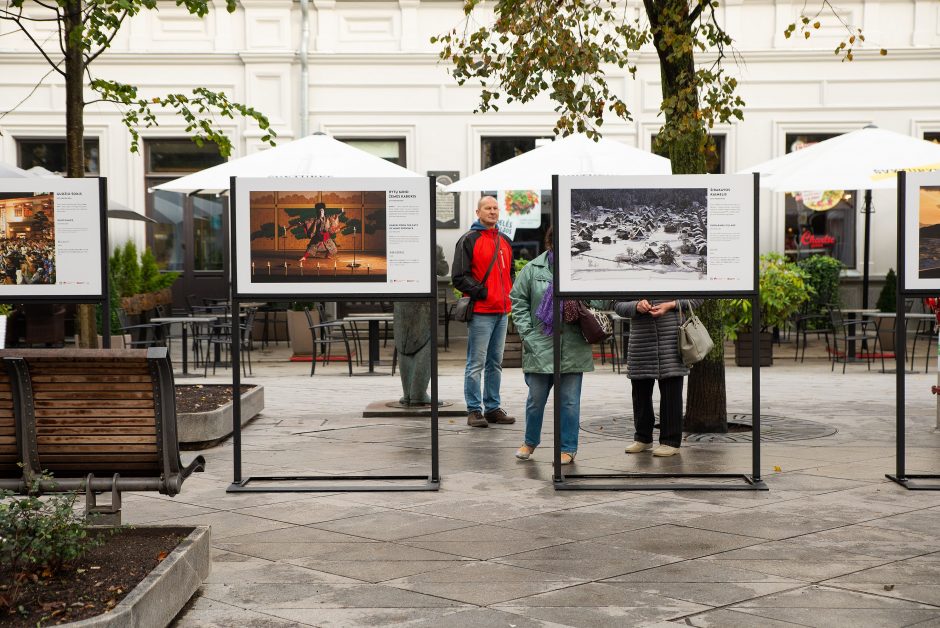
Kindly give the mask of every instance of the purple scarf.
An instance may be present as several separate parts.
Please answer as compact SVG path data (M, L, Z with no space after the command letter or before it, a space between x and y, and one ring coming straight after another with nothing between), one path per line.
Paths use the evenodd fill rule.
M554 316L555 310L553 296L553 277L550 281L541 301L536 310L535 315L538 320L542 323L542 334L549 336L553 335ZM553 251L549 251L547 258L550 268L553 268L554 260Z

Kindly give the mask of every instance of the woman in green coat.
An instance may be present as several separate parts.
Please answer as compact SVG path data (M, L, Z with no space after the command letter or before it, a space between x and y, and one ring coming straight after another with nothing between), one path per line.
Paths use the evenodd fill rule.
M540 442L545 405L553 385L553 330L555 306L552 297L552 288L554 255L551 247L552 231L549 227L545 243L548 250L531 261L517 274L510 294L513 322L524 346L522 365L526 384L529 389L526 405L524 444L516 451L516 458L528 460ZM572 464L577 451L580 416L580 397L583 372L594 371L592 347L584 338L577 324L562 323L561 338L561 464ZM606 301L591 301L592 307L606 309L610 303Z

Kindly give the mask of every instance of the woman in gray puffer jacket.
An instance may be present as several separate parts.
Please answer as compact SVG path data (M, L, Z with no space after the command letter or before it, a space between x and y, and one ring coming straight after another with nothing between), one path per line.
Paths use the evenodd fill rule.
M652 449L654 418L652 399L654 381L659 380L660 398L660 445L653 450L654 456L671 456L679 453L682 436L683 404L682 395L683 379L690 371L683 363L678 349L679 300L642 300L615 303L614 309L618 315L631 319L628 352L628 375L631 381L635 431L635 442L625 449L626 453L638 453ZM681 305L685 311L700 304L699 299L681 299Z

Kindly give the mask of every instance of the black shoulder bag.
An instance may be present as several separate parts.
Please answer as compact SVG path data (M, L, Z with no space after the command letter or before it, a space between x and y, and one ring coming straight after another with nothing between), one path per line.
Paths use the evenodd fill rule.
M461 322L469 322L472 318L473 314L474 300L472 297L464 295L457 300L453 312L453 320ZM497 240L497 243L494 255L482 280L481 285L485 286L489 275L496 261L501 245L501 240Z

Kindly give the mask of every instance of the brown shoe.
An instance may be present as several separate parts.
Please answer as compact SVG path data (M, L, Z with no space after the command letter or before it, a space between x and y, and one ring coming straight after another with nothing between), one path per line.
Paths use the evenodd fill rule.
M468 415L467 424L472 427L478 427L483 428L488 427L488 422L486 418L478 411L471 411Z
M511 424L515 423L515 418L509 415L501 408L497 408L497 409L486 413L483 415L486 420L491 423L502 424Z

